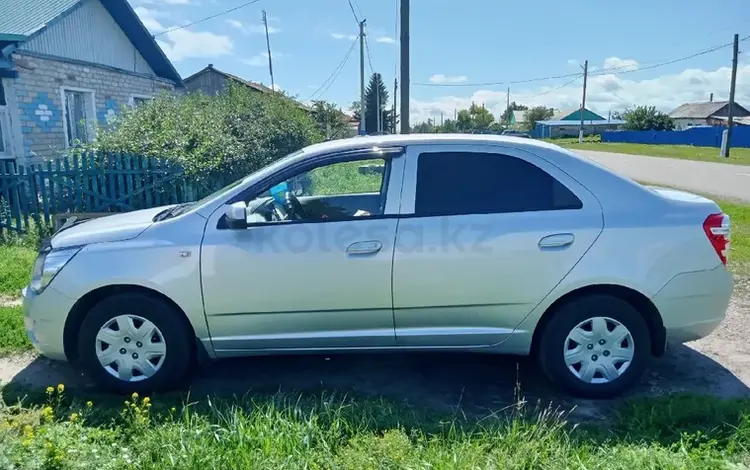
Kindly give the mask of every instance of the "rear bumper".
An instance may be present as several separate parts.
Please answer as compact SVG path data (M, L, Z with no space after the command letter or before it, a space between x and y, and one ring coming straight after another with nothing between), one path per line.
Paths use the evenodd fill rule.
M713 270L685 273L676 276L669 282L654 296L652 300L661 315L666 333L667 343L682 343L699 339L707 336L716 329L725 317L733 289L733 281L731 273L722 265Z

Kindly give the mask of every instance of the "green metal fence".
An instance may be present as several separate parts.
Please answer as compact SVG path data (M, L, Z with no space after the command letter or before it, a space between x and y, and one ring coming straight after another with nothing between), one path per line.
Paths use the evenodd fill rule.
M162 158L152 158L126 154L86 154L27 166L7 162L0 162L0 235L5 231L25 232L32 223L52 225L55 214L82 213L120 212L193 201L222 186L225 181L214 181L210 183L198 183L189 181L181 168Z

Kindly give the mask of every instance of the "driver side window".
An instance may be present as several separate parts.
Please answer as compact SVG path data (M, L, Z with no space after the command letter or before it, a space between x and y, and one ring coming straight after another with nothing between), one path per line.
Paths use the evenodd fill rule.
M383 214L387 187L386 169L389 162L383 159L368 159L355 161L326 164L303 172L273 186L265 191L257 198L249 202L248 206L254 213L262 215L268 222L345 220L353 218L378 216Z

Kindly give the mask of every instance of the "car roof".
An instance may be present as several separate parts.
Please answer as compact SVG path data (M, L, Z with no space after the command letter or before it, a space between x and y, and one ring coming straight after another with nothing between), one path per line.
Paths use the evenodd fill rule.
M401 134L374 136L363 136L329 141L309 146L304 149L304 153L308 155L321 153L336 152L382 146L404 146L422 144L487 144L492 145L505 144L529 149L533 148L562 151L559 146L542 141L505 135L467 134L442 134Z

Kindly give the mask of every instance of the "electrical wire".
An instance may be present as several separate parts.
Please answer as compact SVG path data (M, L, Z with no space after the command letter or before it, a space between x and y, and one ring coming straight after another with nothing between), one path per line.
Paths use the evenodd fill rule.
M371 53L369 43L367 36L365 36L365 43L368 59L368 60L370 71L374 73L374 69L372 63Z
M343 59L337 66L329 76L314 93L310 96L309 100L313 100L316 96L319 98L325 93L336 80L341 71L346 64L354 48L357 43L357 37L352 43L349 49L345 55Z
M521 95L513 94L509 95L513 98L528 99L536 98L550 94L563 88L570 85L579 80L583 77L583 74L578 74L576 77L569 81L568 81L561 85L541 93L533 95Z
M178 27L171 28L153 35L154 38L171 32L186 28L223 15L230 13L259 2L261 0L253 0L227 10L211 15Z
M354 18L357 23L359 24L360 22L359 18L352 3L352 0L348 0L348 4L350 8Z
M694 58L703 55L731 46L734 43L726 43L679 58L635 69L618 71L625 68L632 67L632 64L624 64L619 66L607 68L589 73L590 76L595 76L611 74L633 73L669 65ZM555 79L568 78L580 75L576 73L520 80L474 83L461 83L457 84L439 83L412 83L416 86L443 87L468 87L483 86L504 85L535 82ZM750 39L750 35L740 38L740 42Z

